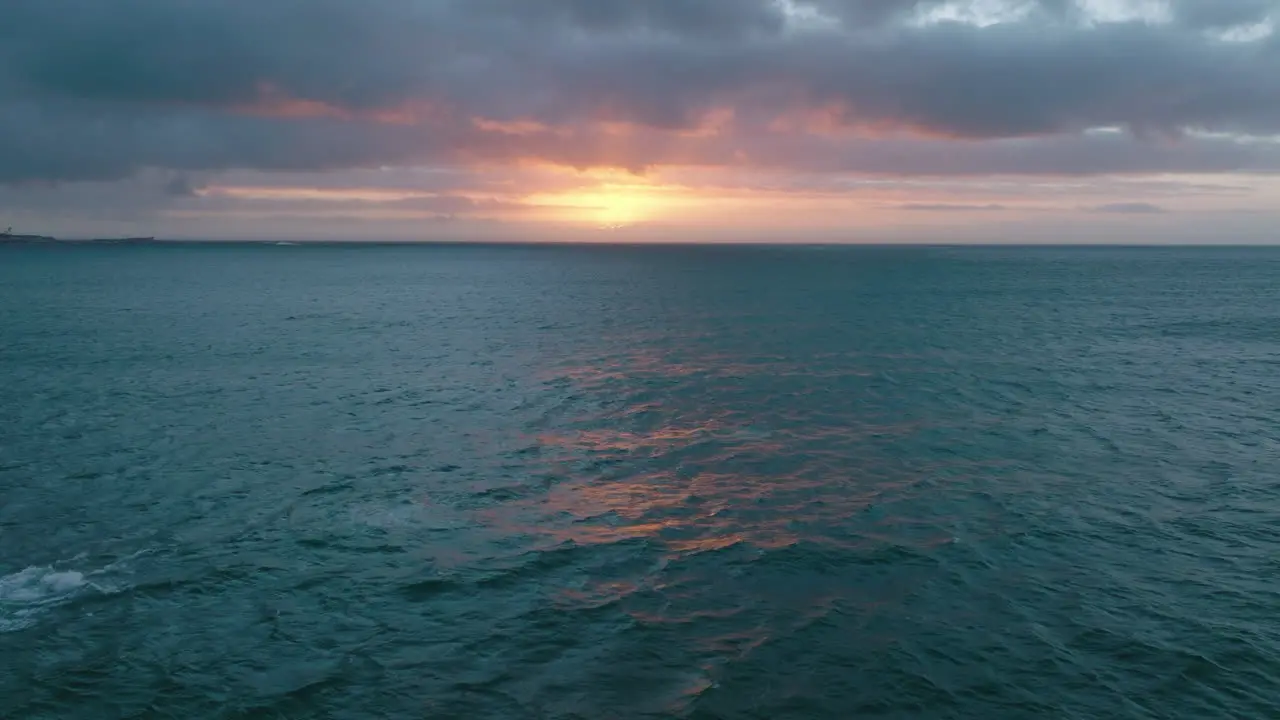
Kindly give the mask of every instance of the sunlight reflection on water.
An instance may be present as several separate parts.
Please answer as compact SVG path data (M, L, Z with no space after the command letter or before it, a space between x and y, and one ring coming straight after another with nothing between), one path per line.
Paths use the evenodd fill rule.
M770 718L1274 717L1280 646L1274 615L1277 571L1274 409L1280 405L1274 332L1280 256L1257 250L618 248L346 248L169 247L10 251L1 265L0 442L0 717L187 717Z

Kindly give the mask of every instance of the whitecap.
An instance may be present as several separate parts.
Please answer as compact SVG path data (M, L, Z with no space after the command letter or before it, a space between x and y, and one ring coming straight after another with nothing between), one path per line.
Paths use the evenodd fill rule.
M107 575L120 567L127 560L137 556L135 554L99 569L86 572L49 566L34 566L0 577L0 633L12 632L30 627L36 623L39 617L50 609L68 602L87 593L113 594L119 590Z
M30 567L16 573L0 578L0 602L37 603L71 592L85 584L84 574L76 571L58 571L50 567Z
M59 571L49 566L39 567L30 567L12 574L0 577L0 632L10 632L31 626L42 609L64 601L75 595L86 583L83 573L75 571Z

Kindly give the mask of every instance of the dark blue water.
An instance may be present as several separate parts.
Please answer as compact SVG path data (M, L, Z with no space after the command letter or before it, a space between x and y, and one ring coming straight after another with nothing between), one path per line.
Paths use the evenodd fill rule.
M1280 718L1280 249L1020 249L155 246L0 249L0 718L1197 718Z

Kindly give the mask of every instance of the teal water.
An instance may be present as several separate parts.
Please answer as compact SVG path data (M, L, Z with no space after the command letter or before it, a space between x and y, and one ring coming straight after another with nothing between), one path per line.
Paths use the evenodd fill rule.
M1280 249L380 247L0 247L0 718L1196 718L1280 718Z

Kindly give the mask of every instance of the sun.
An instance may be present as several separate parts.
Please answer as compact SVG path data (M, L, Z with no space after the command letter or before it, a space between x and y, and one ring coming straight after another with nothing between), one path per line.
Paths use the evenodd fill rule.
M526 202L532 205L546 207L553 219L580 225L589 225L603 229L618 229L658 219L674 205L673 200L663 188L652 185L609 183L591 188L529 197Z
M606 186L598 192L586 194L579 199L587 210L587 214L592 222L599 226L609 228L625 227L651 219L661 210L661 200L651 189L631 187L612 187Z

